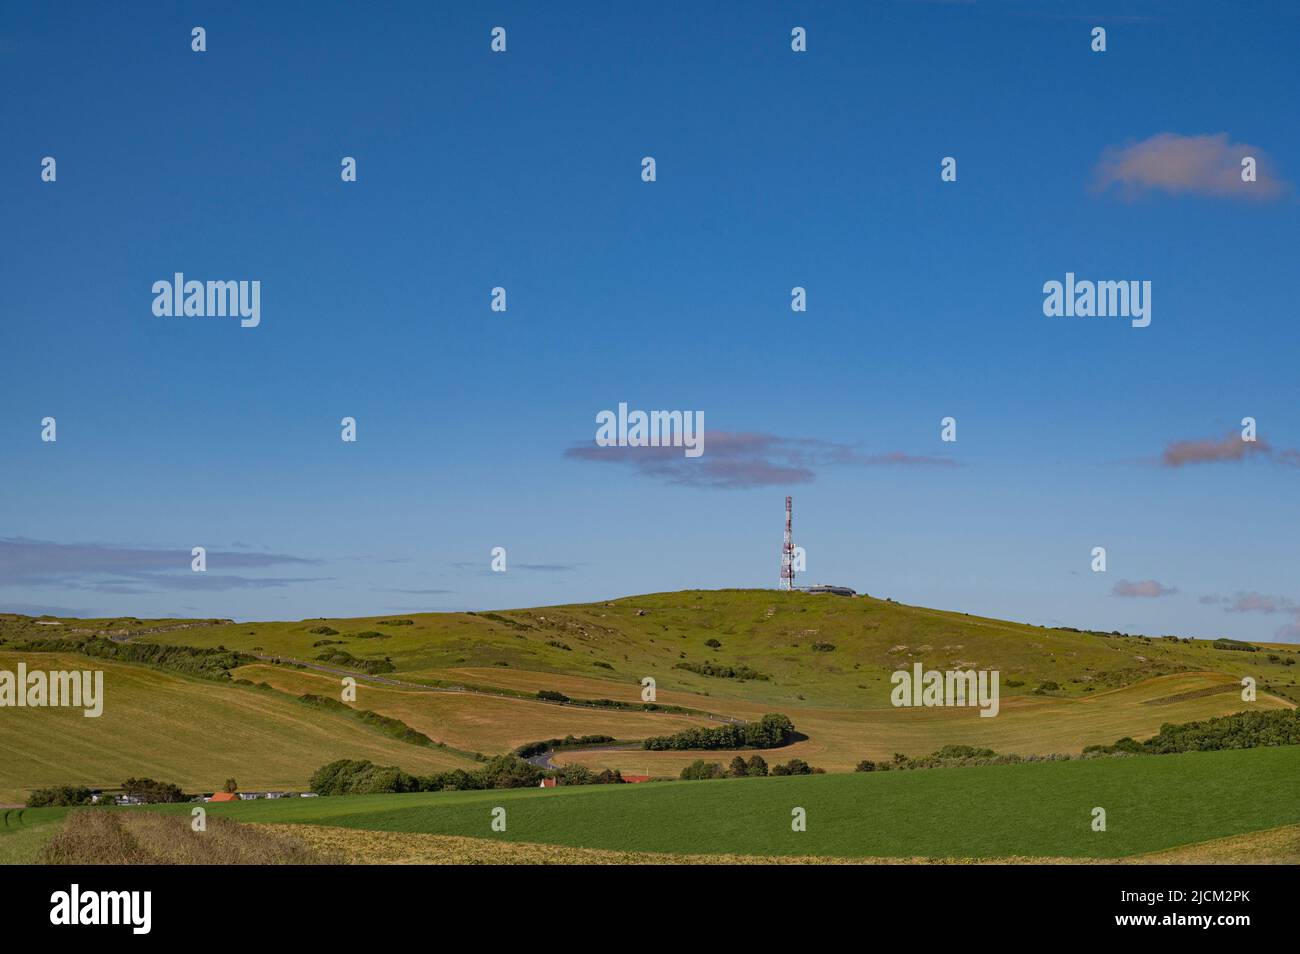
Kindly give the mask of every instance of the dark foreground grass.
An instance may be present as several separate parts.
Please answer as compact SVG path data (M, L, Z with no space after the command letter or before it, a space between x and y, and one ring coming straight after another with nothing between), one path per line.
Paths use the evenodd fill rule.
M1300 745L1245 750L917 771L587 787L297 799L209 806L209 812L244 821L317 824L381 831L434 833L570 846L636 851L849 857L949 857L992 858L1008 856L1116 858L1300 822ZM807 810L807 832L791 831L791 813L796 806ZM492 808L506 808L507 832L491 831ZM1092 811L1105 808L1107 831L1092 831ZM189 806L166 806L160 810L189 812Z
M45 842L36 859L45 864L82 865L184 864L189 865L284 865L329 863L339 860L313 851L300 841L221 818L208 819L206 831L193 832L188 817L148 812L118 811L90 808L70 812L61 830Z

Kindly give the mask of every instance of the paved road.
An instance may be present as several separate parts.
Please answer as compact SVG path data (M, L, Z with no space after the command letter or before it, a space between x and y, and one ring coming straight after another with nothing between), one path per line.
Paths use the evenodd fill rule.
M610 751L626 751L641 750L640 744L633 743L631 744L607 745L585 748L564 749L564 754L577 754ZM550 761L556 753L556 749L550 749L544 752L526 759L531 764L546 769L554 769L559 768Z

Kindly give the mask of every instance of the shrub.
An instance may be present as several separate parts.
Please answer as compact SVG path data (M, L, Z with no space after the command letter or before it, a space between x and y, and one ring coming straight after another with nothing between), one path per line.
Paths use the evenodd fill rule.
M330 636L338 635L338 631L327 625L321 625L311 628L308 632L313 635Z
M767 681L771 677L746 666L731 666L718 664L711 661L706 661L701 663L683 662L675 664L674 668L681 669L712 678L731 678L743 681L750 680Z
M1246 642L1225 638L1218 638L1212 644L1212 648L1223 650L1255 652L1259 651L1259 647Z
M360 659L343 650L326 650L326 651L316 656L317 660L346 668L354 669L372 675L393 672L397 669L389 660Z
M571 701L569 697L561 692L549 690L539 690L535 696L540 700L564 703Z

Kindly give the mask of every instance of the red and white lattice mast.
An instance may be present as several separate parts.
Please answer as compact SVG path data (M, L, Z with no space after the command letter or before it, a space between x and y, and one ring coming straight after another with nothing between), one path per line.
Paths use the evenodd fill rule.
M785 525L782 552L780 588L790 590L794 589L794 547L792 539L792 497L788 495L785 499Z

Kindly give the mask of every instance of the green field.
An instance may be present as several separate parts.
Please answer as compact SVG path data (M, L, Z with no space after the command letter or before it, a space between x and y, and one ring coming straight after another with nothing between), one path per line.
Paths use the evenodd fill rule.
M931 857L992 858L1014 856L1113 858L1161 850L1300 822L1300 746L919 771L526 790L368 796L252 802L207 806L210 812L241 821L325 825L374 831L434 833L553 845L650 852L851 857ZM506 808L507 832L490 832L491 809ZM807 832L791 831L791 809L807 810ZM1107 832L1091 831L1092 808L1107 810ZM29 811L34 821L61 810ZM154 808L188 813L190 805Z

